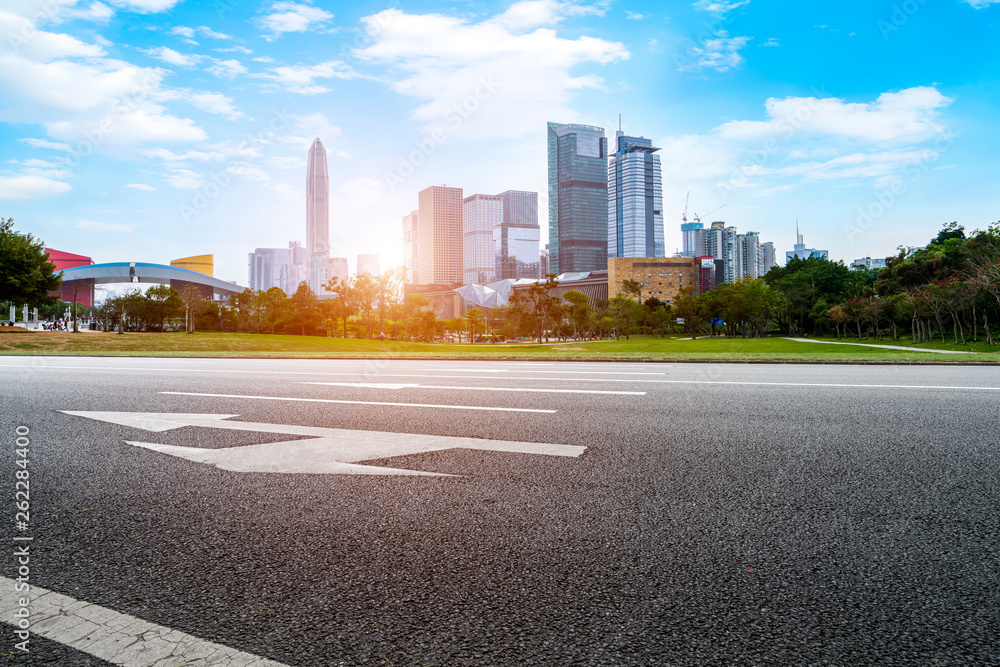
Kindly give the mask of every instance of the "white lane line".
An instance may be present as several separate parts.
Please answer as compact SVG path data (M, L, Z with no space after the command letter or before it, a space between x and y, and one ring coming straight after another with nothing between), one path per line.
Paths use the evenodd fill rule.
M391 475L416 475L449 476L445 474L358 464L365 461L453 449L465 449L533 454L566 457L580 457L587 447L559 444L493 440L478 438L339 429L291 424L257 423L228 420L239 415L220 414L99 412L63 411L69 415L156 432L163 432L190 426L248 432L257 432L304 436L308 440L296 440L214 449L209 449L133 441L128 444L231 471L312 474Z
M497 411L554 414L558 410L516 408L481 406L472 406L391 402L360 401L356 400L323 399L294 397L285 397L242 395L184 392L164 391L159 394L172 395L264 400L302 402L390 406L472 410Z
M125 667L151 667L155 665L226 665L232 667L288 667L281 663L198 638L176 630L32 585L30 592L29 632L113 664ZM29 594L16 591L17 581L0 576L0 621L20 631L21 599Z
M470 368L471 369L430 367L415 370L441 371L454 372L481 372L498 373L502 372L519 373L530 373L577 374L600 375L656 375L661 376L667 374L660 372L615 371L595 371L561 370L542 370L530 368L522 369L492 369Z
M845 388L875 388L945 390L971 390L1000 391L1000 387L970 386L908 385L860 384L816 383L749 382L745 381L710 381L688 380L650 380L650 382L673 384L737 385L756 386L820 387Z
M299 382L304 384L361 388L402 389L418 388L425 389L438 389L472 391L494 391L526 393L557 393L580 394L621 395L644 396L647 392L635 391L615 391L593 390L524 388L469 386L452 386L409 384L377 383L358 383L318 382Z

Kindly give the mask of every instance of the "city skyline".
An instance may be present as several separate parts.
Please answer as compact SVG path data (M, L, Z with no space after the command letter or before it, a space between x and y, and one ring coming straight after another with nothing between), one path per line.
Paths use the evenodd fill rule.
M793 246L795 217L812 243L841 260L890 255L898 245L923 246L947 221L981 229L997 218L989 175L997 170L995 114L1000 94L990 83L1000 57L992 51L1000 6L977 0L918 5L913 13L852 1L830 8L802 7L793 15L762 3L678 3L665 11L656 3L485 3L458 9L443 2L417 2L384 11L335 3L230 2L225 12L186 0L123 0L111 6L13 0L3 10L0 134L6 160L0 170L0 209L48 245L105 260L166 261L175 256L214 252L219 277L245 280L244 257L256 247L284 247L305 215L303 157L314 137L322 137L330 156L331 255L350 257L378 251L385 266L400 264L399 218L425 186L462 180L467 192L537 191L542 212L548 208L543 124L553 119L614 129L621 113L626 134L642 134L663 150L665 255L681 247L679 223L688 189L693 213L727 204L726 220L777 242L779 256ZM925 49L930 34L959 46L938 54Z

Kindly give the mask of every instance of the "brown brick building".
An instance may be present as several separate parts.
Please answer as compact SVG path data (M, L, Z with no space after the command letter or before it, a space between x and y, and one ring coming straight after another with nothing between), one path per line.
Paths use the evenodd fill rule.
M697 286L696 262L694 258L674 258L608 258L608 298L623 294L622 283L626 280L634 280L641 285L641 302L653 297L665 302L671 302L682 286Z

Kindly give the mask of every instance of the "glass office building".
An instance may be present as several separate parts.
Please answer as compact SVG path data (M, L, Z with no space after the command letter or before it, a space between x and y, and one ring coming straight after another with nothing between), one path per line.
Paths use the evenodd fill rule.
M540 228L538 222L538 196L536 192L510 190L500 194L503 206L501 224L493 229L493 243L496 280L530 278L538 278L541 269L540 264Z
M468 284L484 284L496 281L496 272L494 259L493 230L501 226L503 215L503 203L501 197L497 195L476 194L465 198L463 204L463 283Z
M616 135L616 151L610 158L608 169L608 210L607 215L608 257L664 257L665 253L662 208L662 188L660 160L650 140L640 137L629 137L619 130Z
M329 177L326 150L321 140L316 138L309 150L306 183L306 248L309 271L309 285L315 293L320 291L328 272L329 242Z
M548 151L549 273L585 272L606 270L608 251L608 147L603 128L586 125L551 123L547 125Z
M419 192L417 248L418 258L417 271L422 284L452 284L461 283L463 279L463 189L443 186L433 186Z

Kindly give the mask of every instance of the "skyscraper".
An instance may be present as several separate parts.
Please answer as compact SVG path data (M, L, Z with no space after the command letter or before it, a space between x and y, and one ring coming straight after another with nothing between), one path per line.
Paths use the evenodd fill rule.
M547 138L549 222L549 273L600 271L607 269L608 234L607 143L603 128L576 124L563 124L550 122L547 126Z
M690 222L681 224L682 240L683 248L680 254L684 257L701 257L706 255L706 242L708 231L701 222Z
M443 186L433 186L419 192L418 267L419 276L422 284L453 284L463 282L463 189Z
M812 257L828 259L829 255L828 251L811 248L806 248L802 235L798 230L798 222L796 222L796 230L797 242L794 246L794 250L786 252L786 263L794 258L805 259Z
M715 279L717 284L735 282L737 276L736 253L736 227L726 227L724 222L718 221L712 223L706 235L706 255L709 255L722 262L723 271L720 273L717 269Z
M406 282L413 284L419 284L419 273L417 269L418 259L418 242L419 214L416 209L409 214L403 217L402 221L403 235L403 255L405 268L407 273L406 278Z
M493 248L496 280L528 278L536 278L547 271L548 265L540 267L540 229L538 221L538 201L536 192L509 190L498 195L502 201L502 223L493 229Z
M329 255L329 178L326 151L320 139L316 137L308 153L308 161L306 181L306 247L308 267L308 282L314 292L320 292L325 277L329 270L327 259Z
M496 270L493 244L494 230L500 227L503 219L503 199L497 195L476 194L465 198L463 204L463 283L468 284L483 284L496 281Z
M619 130L616 134L616 152L610 156L608 168L608 209L607 213L608 257L665 257L662 211L662 188L660 160L650 140L640 137L627 136Z

